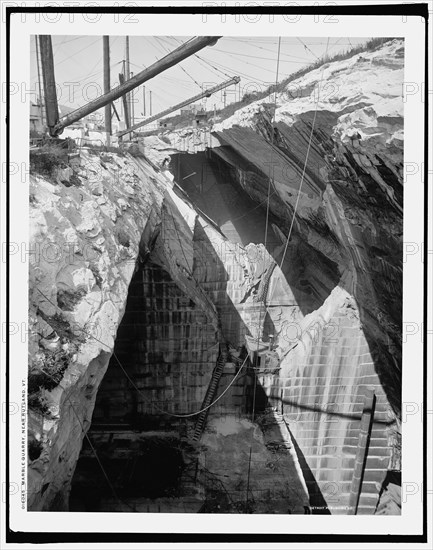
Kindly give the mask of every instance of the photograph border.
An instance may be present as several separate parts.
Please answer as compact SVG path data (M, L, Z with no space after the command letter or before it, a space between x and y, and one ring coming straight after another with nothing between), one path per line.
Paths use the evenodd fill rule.
M13 531L10 527L10 491L6 491L5 515L6 523L6 543L13 543L128 543L210 543L214 542L225 543L253 542L258 543L286 543L291 542L308 543L418 543L427 542L427 409L425 405L422 412L423 432L423 485L422 489L423 531L421 535L319 534L310 533L296 534L279 534L185 533L147 533L55 532L50 533ZM203 14L265 14L287 15L294 14L389 16L417 16L423 18L425 23L425 89L428 90L428 4L390 4L386 5L348 5L264 7L236 7L228 5L223 7L180 6L124 7L120 6L88 7L69 8L65 7L6 7L6 89L10 90L11 36L11 15L15 13L96 13L145 14L151 13L168 14L194 13ZM427 404L427 291L428 225L428 96L426 92L424 108L425 137L424 146L424 221L423 310L423 392L424 404ZM7 169L6 186L6 245L10 246L10 175ZM10 166L10 98L8 93L6 101L6 164ZM8 332L6 343L6 408L10 401L10 336ZM10 264L7 256L6 261L6 326L9 326L11 297L10 290ZM10 481L9 474L10 430L8 414L6 416L6 444L5 479L7 488Z

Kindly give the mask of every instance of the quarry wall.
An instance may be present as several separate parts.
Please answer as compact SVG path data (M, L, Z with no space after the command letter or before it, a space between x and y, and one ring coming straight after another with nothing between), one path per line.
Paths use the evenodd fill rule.
M254 373L265 404L282 416L291 434L312 505L336 513L346 513L365 392L373 388L377 401L359 512L373 514L388 468L399 470L398 432L401 397L401 331L403 108L401 92L403 41L394 40L375 50L313 70L296 82L297 95L278 94L275 114L270 98L253 103L213 128L194 151L184 153L177 136L171 136L173 177L142 159L110 153L95 156L85 152L75 168L76 181L70 185L70 175L59 175L55 181L31 175L31 243L73 244L71 257L54 263L35 257L30 266L30 395L29 429L33 452L29 465L29 510L66 509L71 480L84 435L90 425L99 386L94 422L142 422L150 417L168 430L155 406L168 407L169 412L188 412L201 404L217 358L217 345L224 343L239 351L249 337L273 351ZM249 413L251 377L236 384L212 414ZM141 398L111 358L115 343L126 369L142 393ZM313 90L324 83L335 84L333 93L316 101ZM223 391L232 375L229 366L220 384ZM308 149L308 169L303 170ZM82 250L93 250L91 259ZM286 236L294 225L289 244Z

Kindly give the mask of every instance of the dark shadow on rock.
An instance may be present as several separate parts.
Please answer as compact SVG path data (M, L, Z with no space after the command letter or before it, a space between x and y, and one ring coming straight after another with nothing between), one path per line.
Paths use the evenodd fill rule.
M331 515L325 499L309 466L300 448L288 427L287 428L290 433L300 466L301 467L309 495L312 514L323 515Z
M288 206L271 192L271 203L269 211L268 231L266 231L266 201L255 202L238 182L239 173L242 169L248 173L248 180L256 180L257 190L261 186L268 186L269 178L255 167L247 163L227 146L193 154L180 154L172 156L172 167L175 178L181 188L186 192L192 203L213 220L221 229L230 241L244 246L250 243L264 243L266 233L266 249L276 262L280 263L285 242L285 234L276 232L272 226L278 222L278 218L273 212L283 216ZM303 240L297 239L294 244L292 239L282 266L282 271L298 305L304 316L320 307L338 283L340 276L337 264ZM287 231L290 223L287 214L283 227ZM255 195L249 188L250 194Z
M313 406L300 403L286 398L282 399L276 396L272 398L275 401L291 407L305 411L314 412L325 415L328 417L334 417L354 421L361 421L362 416L361 414L357 414L341 413L330 410L330 408L323 409ZM393 418L388 421L384 420L374 420L372 425L392 426L395 422Z
M305 113L291 126L279 123L275 126L273 140L275 150L272 157L275 179L285 186L288 199L281 197L272 187L270 195L270 222L275 223L282 232L274 231L276 240L268 244L268 250L276 259L281 245L281 238L287 235L293 213L293 205L303 170L310 134L312 139L303 185L303 200L311 199L312 211L296 218L282 271L304 316L319 308L335 286L340 283L343 271L350 270L355 276L343 286L356 300L360 314L360 320L380 382L397 417L401 410L402 270L402 183L398 173L403 167L395 160L396 150L391 149L394 170L389 169L389 158L381 157L382 152L378 150L370 164L363 165L356 153L359 146L356 140L343 145L336 142L331 132L336 122L335 113L319 111L312 132L312 113ZM212 149L211 160L202 160L213 170L217 180L222 173L225 186L229 180L234 188L242 191L253 200L243 212L253 219L253 213L259 213L263 221L266 216L266 198L270 174L267 169L271 156L271 129L269 120L258 117L256 129L232 128L218 133L217 137L221 145ZM339 216L343 225L342 238L344 242L340 242L329 220ZM326 189L329 200L319 203ZM380 177L387 186L376 183ZM372 169L378 173L373 178Z

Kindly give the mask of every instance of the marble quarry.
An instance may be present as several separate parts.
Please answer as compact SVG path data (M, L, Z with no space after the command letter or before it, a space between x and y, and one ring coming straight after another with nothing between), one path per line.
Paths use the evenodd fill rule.
M165 139L144 138L137 151L102 152L84 148L68 171L59 171L54 178L31 173L30 200L30 242L40 253L31 256L29 276L29 420L28 509L38 511L95 511L207 513L349 514L357 498L356 514L400 513L398 480L400 469L403 177L403 41L395 38L377 48L314 69L275 94L245 106L205 133L199 129L166 132ZM361 485L355 497L354 468L360 444L361 421L366 413L372 416Z

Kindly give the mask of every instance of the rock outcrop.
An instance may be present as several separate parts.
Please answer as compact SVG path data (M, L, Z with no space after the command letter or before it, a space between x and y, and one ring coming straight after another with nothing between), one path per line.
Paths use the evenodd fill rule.
M378 402L359 513L374 513L390 461L395 464L395 433L401 400L402 189L403 150L403 40L391 40L375 50L323 65L294 81L281 93L250 104L213 128L211 133L169 134L170 144L152 137L144 141L151 161L108 153L84 153L72 176L58 172L56 180L31 175L31 245L44 252L33 257L30 268L30 318L31 328L29 386L30 416L29 509L66 509L71 478L92 414L98 388L107 368L127 301L128 287L139 259L155 271L142 280L148 285L163 272L206 318L206 346L200 341L194 351L223 342L238 350L250 340L269 350L256 372L254 401L264 414L270 405L290 432L312 504L323 514L331 508L341 514L347 509L359 428L366 389L374 389ZM197 378L170 377L171 362L164 362L164 387L148 389L173 400L174 411L187 409L183 392L171 385L185 379L198 403L206 389L197 387ZM142 315L172 315L161 284L161 297L148 295L157 310ZM166 156L187 150L195 155L178 154L170 169L183 191L153 163L166 164ZM219 414L240 410L234 394L228 393L218 407ZM182 314L197 325L200 313L184 310ZM212 374L195 367L202 383ZM209 351L209 365L215 360L216 350ZM144 330L142 349L149 334ZM162 335L164 321L157 323Z
M339 274L339 285L354 297L359 308L362 326L372 351L382 384L396 413L400 407L401 367L402 222L403 194L403 102L401 84L403 80L404 41L395 39L371 52L363 52L345 60L328 63L290 83L287 89L277 95L275 115L272 96L247 106L212 128L220 145L212 149L231 170L238 182L257 203L266 203L268 183L271 175L270 211L274 215L283 240L288 233L297 203L291 246L316 263L316 269L309 268L309 282L312 292L330 294L334 285L334 279L323 280L323 274L332 270ZM286 277L290 268L287 262L282 267Z
M123 315L130 281L139 255L146 256L146 250L157 230L164 193L172 183L161 173L157 173L146 162L130 156L99 152L92 154L90 150L81 152L81 158L75 161L73 177L58 171L54 178L31 175L30 196L30 244L35 253L31 256L29 279L30 330L29 351L29 432L30 458L28 479L29 489L28 507L33 510L66 509L70 482L81 447L83 437L90 425L96 394L110 359L118 326Z
M347 59L326 64L291 82L284 91L273 95L246 106L212 128L212 135L195 129L168 134L174 146L189 154L184 170L174 161L177 180L197 169L190 161L211 144L202 160L206 183L215 174L232 184L231 194L220 186L220 196L211 188L212 199L206 201L206 185L190 177L182 184L196 203L222 226L228 238L245 232L242 223L255 218L260 208L264 219L269 187L269 231L264 256L279 263L268 279L265 268L258 276L244 299L230 296L238 312L242 308L251 313L252 296L267 308L260 327L244 313L242 319L252 334L273 333L282 366L278 376L260 376L260 384L277 407L280 401L305 461L305 473L312 472L311 496L322 509L327 505L317 497L321 492L343 514L347 509L353 460L366 388L374 389L378 401L367 479L359 513L373 513L387 467L398 459L399 445L395 445L401 402L402 226L403 190L403 90L404 42L396 38L370 52L362 52ZM242 188L254 203L249 209L234 191ZM214 205L225 203L225 217ZM289 244L286 239L293 224Z

